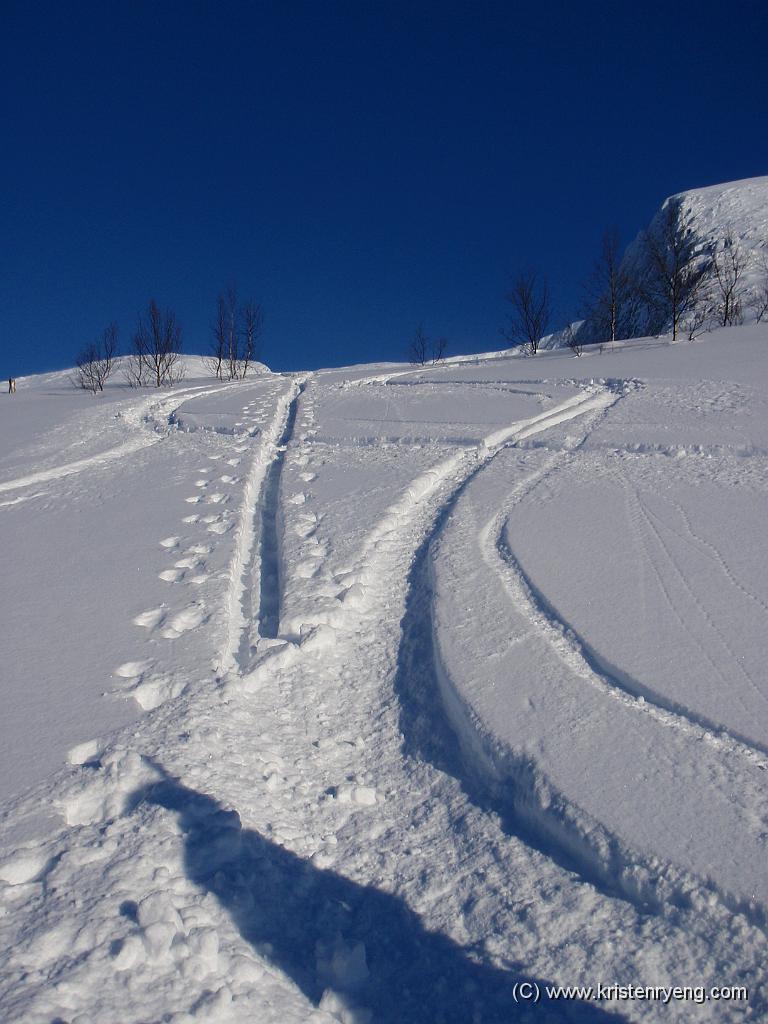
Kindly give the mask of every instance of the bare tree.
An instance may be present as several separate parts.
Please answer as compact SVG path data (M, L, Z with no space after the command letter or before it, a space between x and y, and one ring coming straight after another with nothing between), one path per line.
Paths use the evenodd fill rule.
M410 362L419 365L425 365L428 359L429 351L429 341L422 324L419 324L416 330L410 346Z
M705 300L699 300L692 305L683 324L688 340L692 341L703 333L711 329L713 321L713 308L710 302Z
M220 379L234 380L245 378L252 362L257 358L263 326L263 312L261 306L252 299L239 306L235 286L230 286L218 296L216 318L211 327L212 339L206 365Z
M762 254L759 265L759 280L754 298L754 305L756 320L758 323L768 319L768 258Z
M217 302L217 316L211 327L212 338L210 348L210 353L205 362L209 370L219 379L224 379L224 365L226 353L226 313L223 298L220 296Z
M90 391L95 394L104 390L104 385L113 372L118 349L118 329L116 324L112 322L103 332L99 340L86 346L77 357L75 370L70 379L74 386Z
M531 355L535 355L538 350L542 337L546 334L550 319L550 301L548 285L534 270L520 272L513 282L512 288L505 296L512 306L508 325L500 331L511 344L525 346Z
M180 326L174 313L169 310L161 311L154 299L149 303L146 313L139 316L137 328L133 338L133 346L128 362L127 379L135 386L150 384L157 387L172 385L183 378L184 368L181 358L182 335Z
M571 322L562 330L562 338L565 345L573 352L575 356L580 357L583 352L583 344L581 340L581 332L577 327L576 330Z
M239 362L239 374L244 379L251 363L258 359L263 328L264 316L261 305L249 299L243 305L240 312L241 322L241 344Z
M583 315L584 324L578 333L590 340L614 343L617 339L632 337L639 331L641 308L641 297L634 276L622 266L619 233L615 228L607 231L603 236L600 255L596 261L591 275L585 286L586 294Z
M728 227L721 246L714 252L711 265L714 292L713 315L718 326L729 326L741 324L743 320L743 303L745 294L744 279L749 267L749 260L747 255L739 246L732 228Z
M447 349L448 343L447 339L441 336L433 341L431 347L431 360L433 364L437 364L443 360Z
M227 375L230 380L238 379L239 363L239 335L237 290L234 285L230 285L220 296L218 301L221 319L224 327L224 348L227 367Z
M211 327L212 339L207 365L218 378L232 380L238 376L238 340L238 310L236 290L234 286L230 286L218 296L216 318Z
M667 324L671 326L673 341L677 339L678 332L702 297L702 287L710 271L712 261L710 253L685 222L681 202L669 200L663 208L660 221L655 228L644 234L644 247L647 258L647 271L642 284L643 296L648 308L653 329L662 330Z

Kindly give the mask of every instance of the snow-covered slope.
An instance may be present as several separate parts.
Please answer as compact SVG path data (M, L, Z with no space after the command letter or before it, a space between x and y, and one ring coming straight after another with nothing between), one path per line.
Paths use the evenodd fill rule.
M744 313L746 319L754 319L754 304L758 293L768 282L768 175L684 191L667 198L647 228L647 235L663 237L665 219L670 208L676 209L680 229L690 234L700 250L715 253L722 249L727 237L732 238L734 247L744 257L745 271L738 288L744 292ZM647 270L647 259L642 232L627 249L622 265L636 280L642 280Z
M645 230L641 231L628 246L621 262L621 271L637 283L646 278L650 268L645 239L649 236L662 239L669 210L674 209L681 229L690 235L699 251L713 253L721 251L727 238L731 238L744 264L744 271L738 283L745 322L754 321L758 308L764 304L768 280L768 175L683 191L665 199ZM567 346L564 330L558 330L541 339L541 349L555 349ZM604 339L595 339L590 323L580 320L570 325L585 343ZM637 333L641 334L650 327L648 310L639 315ZM704 288L700 302L705 305L713 301L711 290Z
M0 1018L24 1024L170 1022L423 1022L763 1020L766 1015L768 888L768 701L763 638L768 592L763 520L768 491L768 326L718 331L691 345L640 340L606 353L543 352L531 361L497 355L419 369L389 364L223 382L189 377L174 390L148 393L115 388L95 400L54 378L26 380L16 396L0 395L0 535L4 556L0 739ZM549 985L593 987L565 999Z
M721 242L726 231L731 230L740 246L747 252L756 256L768 255L768 175L684 191L666 201L679 202L686 222L698 238L714 246Z

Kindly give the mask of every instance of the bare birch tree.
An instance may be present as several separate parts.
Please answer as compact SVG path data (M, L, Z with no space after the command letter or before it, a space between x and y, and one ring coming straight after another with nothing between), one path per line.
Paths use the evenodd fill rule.
M257 360L260 353L260 346L264 320L264 315L261 305L249 299L243 305L240 312L241 324L241 345L239 361L239 374L241 378L245 378L251 363Z
M574 327L571 322L562 330L562 339L565 345L572 351L575 356L580 357L583 352L583 346L579 329Z
M712 280L714 295L712 314L714 321L718 326L729 326L741 324L743 320L743 305L745 294L745 285L744 280L749 267L749 260L747 255L739 246L733 230L729 227L724 235L722 244L714 253L712 260Z
M501 331L502 335L514 345L525 346L531 355L536 355L542 338L547 332L551 315L549 291L546 280L541 279L535 271L528 270L520 273L514 280L511 289L505 296L512 308L509 314L509 322Z
M444 358L448 343L446 338L441 336L434 340L431 347L431 360L433 364L440 363Z
M103 392L105 384L114 371L118 348L118 329L116 324L112 322L103 332L99 340L86 346L77 357L76 367L71 379L74 386L94 393Z
M419 324L416 330L410 345L409 354L410 362L417 365L425 365L428 359L429 349L429 341L422 324Z
M754 306L756 321L758 323L768 319L768 258L763 254L759 264L759 278L754 298Z
M653 329L662 331L668 324L671 328L673 342L702 295L702 287L711 269L711 255L685 222L680 201L668 201L662 211L661 221L655 229L645 233L643 240L647 261L646 275L642 283L643 296L647 304Z
M211 372L220 379L232 380L243 379L258 355L264 317L262 307L252 300L239 304L235 287L230 286L218 296L216 317L211 327L212 338L206 364Z
M617 339L633 337L640 328L641 298L635 279L622 265L619 235L616 229L611 229L603 236L600 255L596 261L591 275L585 287L586 296L583 313L584 324L580 331L588 340L614 343Z
M181 328L174 313L170 310L162 311L153 298L149 304L146 313L139 316L137 329L133 337L132 351L128 359L127 379L135 386L150 384L157 387L172 385L183 378L184 368L181 358L182 336Z
M226 352L226 319L225 306L221 295L217 302L217 313L216 318L211 326L212 337L209 354L206 358L205 363L208 369L219 379L224 379L224 368Z

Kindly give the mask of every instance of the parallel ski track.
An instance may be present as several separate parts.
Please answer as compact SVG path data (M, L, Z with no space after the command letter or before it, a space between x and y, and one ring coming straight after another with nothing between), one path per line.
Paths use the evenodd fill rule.
M229 571L230 583L226 603L227 637L218 658L220 676L232 673L239 675L247 672L250 666L252 641L260 635L259 626L262 612L252 595L262 593L262 563L260 541L264 528L262 518L264 489L272 466L281 462L283 454L280 449L286 444L296 412L296 404L303 389L303 378L291 381L285 393L278 399L272 420L260 436L245 480L241 509L235 536L235 548Z

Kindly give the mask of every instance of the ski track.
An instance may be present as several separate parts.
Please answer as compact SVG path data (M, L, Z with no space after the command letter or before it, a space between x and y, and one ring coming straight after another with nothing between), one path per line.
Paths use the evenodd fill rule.
M500 768L484 749L480 735L474 736L473 711L463 706L434 651L438 678L429 686L435 695L439 692L449 720L461 738L463 770L476 802L489 802L503 815L515 817L529 826L518 834L607 894L631 899L640 909L652 907L657 914L664 910L653 890L639 885L633 874L642 861L593 821L588 827L571 825L568 805L528 760L504 754L503 779L517 791L511 798L495 787ZM665 728L674 729L722 755L740 758L764 771L768 769L767 748L656 693L604 660L557 610L529 577L504 538L504 528L513 508L555 470L567 453L583 446L594 423L587 428L576 448L557 448L542 466L515 485L503 509L490 519L480 533L483 561L501 577L510 599L574 674L635 713L647 716ZM702 879L697 883L716 895L728 912L742 914L763 930L766 925L765 908L745 904ZM683 905L693 880L680 871L667 867L671 885L663 899L676 905ZM435 544L464 487L460 487L444 509L428 543ZM537 792L542 786L548 790L549 811L541 811ZM429 592L432 585L428 569L425 581L414 583ZM613 851L603 867L606 843ZM478 776L476 765L485 764L485 772ZM550 845L541 847L541 836L547 837ZM602 856L595 855L598 845L604 846ZM655 870L644 867L643 873L652 876ZM490 461L481 467L484 471L493 468ZM434 739L424 745L434 750ZM630 888L624 884L629 875Z
M279 633L281 593L280 517L279 504L280 486L286 450L293 434L300 399L305 387L304 382L299 382L294 396L289 407L282 432L276 446L275 454L264 478L262 495L259 502L261 513L261 534L259 542L258 603L258 612L255 616L251 609L251 618L257 620L259 637L275 640ZM251 594L257 589L252 583ZM245 659L241 657L241 664L246 665Z
M666 727L688 733L716 750L737 754L763 770L767 769L768 748L744 737L676 702L669 701L602 658L569 622L565 620L527 574L503 538L503 530L496 521L489 529L486 547L494 548L497 554L496 571L500 573L513 600L519 606L523 606L530 621L564 660L583 678L602 691L638 713L647 715Z
M129 439L116 446L103 452L50 469L0 483L0 493L14 490L67 477L95 467L106 465L162 441L163 435L147 433L142 436ZM158 399L154 397L141 401L135 406L123 412L123 419L133 426L141 428L142 424L150 418L150 413L156 412L167 423L179 406L195 399L227 390L232 385L221 385L214 388L205 388L197 387L178 390L168 397Z
M271 421L262 433L244 484L241 511L235 533L235 548L229 571L230 582L226 607L227 637L219 656L220 676L247 671L252 655L253 644L258 635L257 623L259 615L258 602L253 600L253 595L261 592L262 566L258 525L263 526L262 517L263 491L271 468L281 457L281 442L295 416L296 405L303 386L303 380L294 381L278 399Z

